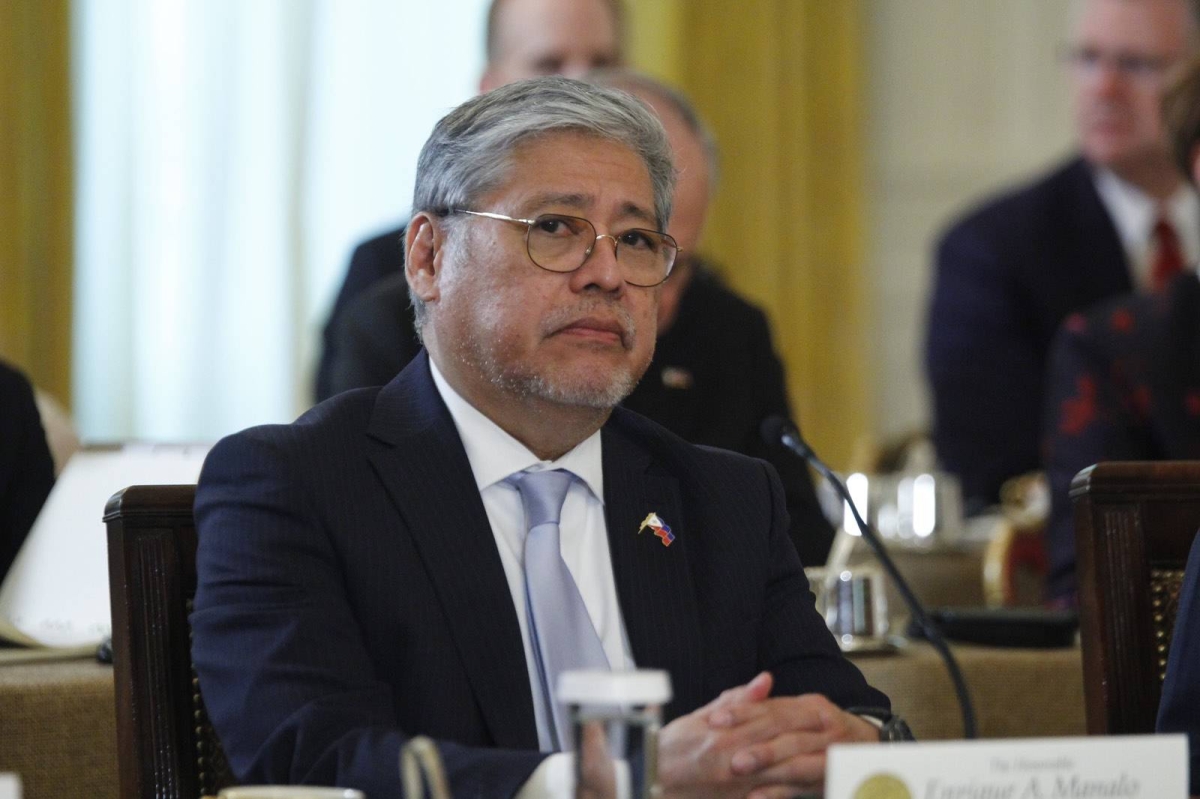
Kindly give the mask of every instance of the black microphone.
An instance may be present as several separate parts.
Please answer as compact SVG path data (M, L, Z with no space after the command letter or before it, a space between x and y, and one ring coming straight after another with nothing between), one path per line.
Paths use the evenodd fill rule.
M922 633L943 659L955 690L962 714L965 739L977 738L975 714L966 684L958 664L940 632L897 568L874 529L866 522L843 482L815 453L803 439L796 427L783 417L776 415L763 420L760 433L770 446L780 446L811 464L823 477L831 483L850 509L866 541L905 602Z

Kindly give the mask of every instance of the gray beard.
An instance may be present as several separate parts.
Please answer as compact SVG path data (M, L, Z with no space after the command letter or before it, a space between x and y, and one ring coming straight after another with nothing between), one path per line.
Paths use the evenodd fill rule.
M479 369L490 383L505 392L521 399L539 399L558 404L601 410L611 410L632 392L641 376L628 372L618 374L600 386L570 380L564 376L522 373L506 370L492 357L476 358L466 357L460 352L460 359L465 365ZM478 356L479 350L470 346Z
M615 377L604 386L573 385L541 375L519 376L498 376L493 382L498 386L525 398L536 398L556 403L599 410L611 410L632 392L638 381L630 372Z
M515 370L502 364L492 354L478 331L473 331L464 349L458 351L460 359L465 365L479 369L490 383L509 394L524 399L539 399L558 404L601 410L611 410L631 393L642 376L628 371L615 375L602 385L589 384L587 380L572 380L565 375L531 373ZM548 335L577 316L590 305L604 305L604 301L592 301L581 308L566 309L543 320L543 332ZM617 308L625 331L624 343L632 349L635 332L632 320L624 309Z

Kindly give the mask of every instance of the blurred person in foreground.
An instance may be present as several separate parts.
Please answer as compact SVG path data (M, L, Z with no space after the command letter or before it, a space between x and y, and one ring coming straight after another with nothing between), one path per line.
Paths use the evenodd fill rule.
M621 0L492 0L487 13L485 31L486 66L478 84L481 93L514 81L555 74L578 78L591 70L615 66L621 62ZM315 382L315 400L321 401L336 393L332 375L339 355L338 345L348 308L354 299L384 278L403 274L405 228L401 226L359 244L354 250L345 277L325 326Z
M6 575L35 521L55 482L54 465L35 400L34 391L25 375L0 361L0 585Z
M686 98L667 85L629 70L615 69L588 74L587 81L628 91L649 105L665 126L678 172L669 231L682 250L670 277L662 286L658 312L656 349L649 369L622 405L652 419L691 443L724 448L770 461L783 479L791 523L790 535L806 567L825 563L834 530L822 512L807 468L788 453L765 444L760 432L762 421L771 416L791 417L783 367L774 349L766 315L728 289L697 253L716 185L719 157L715 139ZM342 318L332 370L332 391L386 384L421 351L404 273L382 279L348 306Z
M1189 759L1189 792L1193 798L1200 797L1200 534L1193 542L1185 569L1183 587L1180 593L1175 625L1171 641L1156 726L1157 731L1163 733L1186 733L1188 737Z
M886 733L863 716L888 716L887 701L842 654L817 611L788 532L782 487L768 464L733 453L691 445L638 414L616 406L651 363L658 298L678 250L667 234L674 177L666 135L653 113L629 95L558 77L511 84L467 102L439 122L421 153L407 238L406 272L425 350L386 387L345 391L290 424L255 428L221 441L206 460L197 493L198 570L193 653L205 702L237 778L252 782L312 782L361 788L374 799L400 795L397 753L412 734L435 739L456 796L566 795L571 768L562 707L551 698L559 672L580 667L666 669L674 686L659 739L658 770L664 796L786 796L821 789L827 746L838 741L878 741Z
M1193 261L1159 293L1128 295L1104 302L1086 312L1068 317L1054 342L1049 360L1047 404L1045 414L1045 467L1051 490L1052 512L1045 534L1050 567L1046 595L1055 604L1074 606L1077 588L1075 535L1069 489L1073 477L1082 469L1099 461L1200 459L1200 281ZM1163 112L1177 169L1194 184L1200 184L1200 59L1193 59L1164 98Z
M1051 339L1064 317L1100 300L1132 291L1156 291L1200 254L1200 201L1172 164L1159 110L1169 73L1197 49L1198 24L1195 0L1076 0L1069 53L1078 155L1033 183L989 201L953 225L937 246L935 283L928 317L925 366L932 393L934 440L943 467L961 478L967 513L975 513L996 502L1003 481L1040 467L1040 420L1045 401L1046 360Z

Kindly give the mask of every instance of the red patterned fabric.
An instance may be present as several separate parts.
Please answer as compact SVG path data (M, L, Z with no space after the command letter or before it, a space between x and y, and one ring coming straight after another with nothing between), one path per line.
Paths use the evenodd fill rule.
M1096 380L1094 376L1086 374L1076 378L1077 394L1062 400L1058 430L1065 435L1076 436L1082 433L1096 419Z
M1118 333L1129 333L1133 331L1135 326L1135 321L1133 315L1127 308L1119 308L1113 312L1110 318L1110 324L1113 330Z

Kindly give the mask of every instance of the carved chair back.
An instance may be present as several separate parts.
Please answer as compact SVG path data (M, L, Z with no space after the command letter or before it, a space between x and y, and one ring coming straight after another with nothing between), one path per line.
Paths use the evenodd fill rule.
M1200 462L1106 462L1084 469L1073 479L1070 494L1074 506L1081 629L1088 731L1093 734L1153 733L1185 564L1200 523Z
M132 486L114 495L107 504L104 517L107 527L120 786L124 799L193 799L213 795L234 782L219 743L206 714L191 659L191 633L188 618L196 588L196 535L193 519L194 486Z

